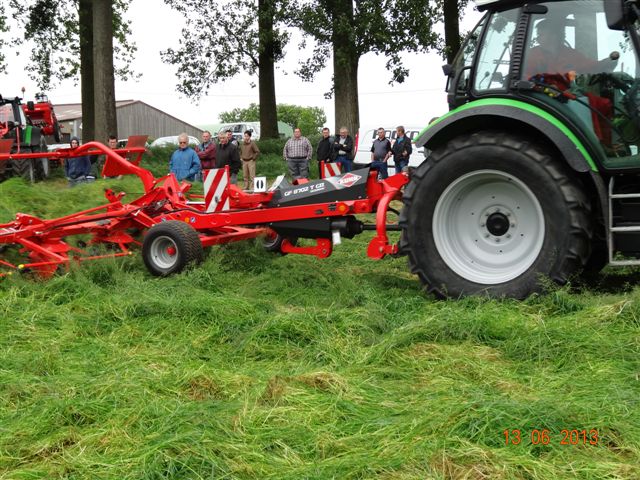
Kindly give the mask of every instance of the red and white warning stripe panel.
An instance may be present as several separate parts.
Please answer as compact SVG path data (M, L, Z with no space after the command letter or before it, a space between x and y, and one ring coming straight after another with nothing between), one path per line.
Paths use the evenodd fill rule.
M340 165L339 163L324 163L323 179L324 178L340 175L341 174Z
M230 209L229 188L229 175L227 169L217 169L203 170L204 178L204 189L206 213L225 211Z

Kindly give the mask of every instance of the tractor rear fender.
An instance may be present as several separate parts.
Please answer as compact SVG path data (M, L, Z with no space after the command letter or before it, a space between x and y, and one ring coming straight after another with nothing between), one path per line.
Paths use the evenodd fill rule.
M517 101L500 99L485 99L466 104L444 115L424 129L417 138L415 142L417 146L433 150L455 137L469 135L477 131L491 129L509 132L530 137L532 142L537 144L564 161L577 175L589 190L588 195L592 198L596 198L604 220L607 220L607 207L606 188L597 166L583 142L559 120L545 111L532 105Z

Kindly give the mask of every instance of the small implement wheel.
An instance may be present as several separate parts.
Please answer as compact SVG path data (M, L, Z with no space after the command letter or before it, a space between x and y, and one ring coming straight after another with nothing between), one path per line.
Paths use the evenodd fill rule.
M279 253L283 255L287 254L281 250L284 237L272 230L269 230L267 235L262 238L262 245L265 251L275 253ZM289 242L293 245L297 245L297 238L288 238Z
M439 296L457 297L463 295L482 294L499 297L523 298L540 289L545 276L557 283L563 283L584 266L590 254L593 229L589 203L584 192L570 170L525 138L506 133L486 131L455 139L437 149L426 162L416 169L404 197L405 206L401 215L404 249L408 252L410 266L429 290Z
M154 225L148 232L144 238L142 252L144 262L151 274L158 276L166 276L180 272L191 265L202 262L203 256L203 248L197 232L190 226L184 222L172 220Z

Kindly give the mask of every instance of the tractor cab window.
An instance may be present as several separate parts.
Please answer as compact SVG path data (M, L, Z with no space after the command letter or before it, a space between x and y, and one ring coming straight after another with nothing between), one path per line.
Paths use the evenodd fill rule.
M493 14L489 23L478 61L475 77L474 87L476 91L499 90L507 90L514 34L519 14L519 9Z
M640 140L640 118L638 107L640 103L640 85L638 81L638 59L628 32L608 29L602 1L589 0L583 1L575 0L564 2L546 2L548 13L532 15L522 66L523 79L533 81L537 90L557 99L563 106L571 111L595 135L609 157L628 156L637 153Z
M12 105L10 104L3 104L5 105L0 105L0 123L5 123L11 121L15 121L13 111Z
M467 100L471 70L476 51L486 20L485 15L473 30L467 37L463 45L455 59L451 67L447 85L448 99L450 107L453 108Z

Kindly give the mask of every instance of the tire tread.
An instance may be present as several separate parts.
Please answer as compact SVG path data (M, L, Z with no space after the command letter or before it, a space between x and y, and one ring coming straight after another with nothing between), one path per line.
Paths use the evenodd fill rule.
M428 160L424 162L413 172L412 179L405 189L403 197L404 206L400 214L399 223L402 228L402 240L400 248L407 253L410 271L419 277L426 291L442 298L449 296L445 286L436 284L429 271L425 266L428 262L421 258L422 252L416 250L411 238L410 223L418 214L412 210L418 185L441 160L452 153L473 147L501 146L526 153L534 161L544 168L560 189L568 207L570 222L569 229L572 239L571 246L557 268L551 273L550 278L556 283L565 284L572 275L583 268L591 253L591 240L594 232L591 217L591 205L584 191L569 173L566 166L556 161L545 151L525 137L498 131L482 131L463 137L456 137L432 153Z

